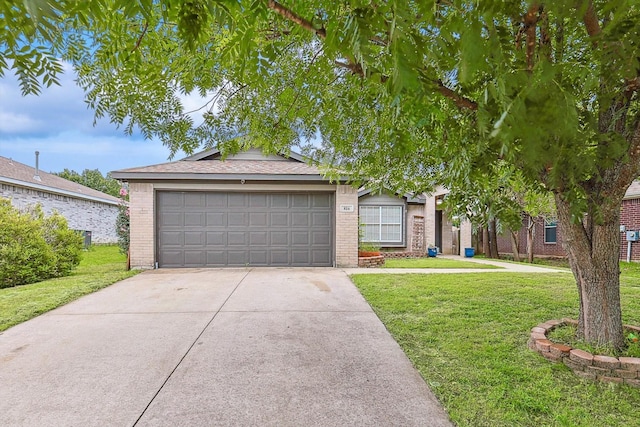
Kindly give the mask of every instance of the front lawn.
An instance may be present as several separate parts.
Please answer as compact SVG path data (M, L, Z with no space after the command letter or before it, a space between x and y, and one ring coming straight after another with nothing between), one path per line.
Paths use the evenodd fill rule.
M547 320L578 316L578 297L572 276L565 274L472 273L463 275L438 274L430 275L356 275L351 278L443 404L454 422L462 426L640 426L640 389L581 380L563 365L552 364L526 347L531 327ZM623 322L640 325L640 286L637 279L638 268L628 267L631 273L622 273Z
M385 264L381 267L386 268L464 268L493 269L497 269L502 268L495 266L486 264L476 263L469 261L464 261L460 260L434 257L429 257L425 258L409 258L389 259L385 259Z
M90 251L83 252L83 258L79 265L71 276L47 280L32 284L8 288L0 289L0 332L12 326L30 319L55 308L121 280L135 275L136 271L126 271L126 256L120 254L118 246L93 246Z

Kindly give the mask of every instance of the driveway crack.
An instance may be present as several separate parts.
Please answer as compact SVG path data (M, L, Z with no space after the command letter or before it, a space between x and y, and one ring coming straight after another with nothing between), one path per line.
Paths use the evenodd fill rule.
M139 416L133 424L133 427L137 426L140 421L147 411L153 402L157 397L187 356L210 325L221 311L243 281L252 270L251 268L241 278L219 308L212 316L191 344L159 388L155 393Z

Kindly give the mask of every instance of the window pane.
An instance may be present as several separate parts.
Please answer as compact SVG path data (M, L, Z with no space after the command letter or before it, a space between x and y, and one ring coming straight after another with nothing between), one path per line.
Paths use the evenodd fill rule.
M554 223L554 225L552 226L545 226L544 237L544 242L547 243L557 243L557 228Z
M392 225L386 224L382 225L381 234L381 241L392 242L402 242L402 237L401 233L402 229L401 225Z
M379 225L373 225L367 224L369 225L363 225L363 241L368 242L372 242L379 241L380 227Z
M402 210L402 206L382 206L382 224L400 224L401 222Z

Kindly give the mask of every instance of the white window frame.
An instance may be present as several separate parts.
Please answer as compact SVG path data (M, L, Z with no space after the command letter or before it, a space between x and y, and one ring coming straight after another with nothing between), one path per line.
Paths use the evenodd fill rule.
M557 244L557 220L554 218L548 218L550 219L545 218L544 221L544 231L543 235L544 239L544 244ZM555 240L553 241L548 241L547 238L547 230L551 230L549 229L555 229Z
M404 245L404 233L405 223L404 206L400 205L361 205L359 208L359 214L360 224L363 229L362 242L378 244L382 246L394 246L398 247ZM383 226L399 226L399 238L396 240L382 240L383 230ZM383 222L383 208L398 209L399 222ZM378 218L377 222L366 223L364 220L363 209L376 209ZM376 239L367 238L366 226L373 225L378 227L378 235Z

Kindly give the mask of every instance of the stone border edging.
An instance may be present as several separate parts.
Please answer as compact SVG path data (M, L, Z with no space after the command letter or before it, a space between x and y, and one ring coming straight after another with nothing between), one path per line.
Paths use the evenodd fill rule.
M630 357L613 357L594 354L562 344L554 343L547 339L547 333L558 327L569 325L577 326L578 322L572 319L565 318L561 320L552 320L542 323L531 329L530 338L527 345L532 350L537 352L547 360L557 363L563 363L573 371L577 376L586 379L615 383L623 383L640 389L640 358ZM640 331L640 327L624 326L626 330Z
M374 268L379 267L383 265L385 261L385 257L381 255L376 256L360 257L358 259L358 267L363 268Z

